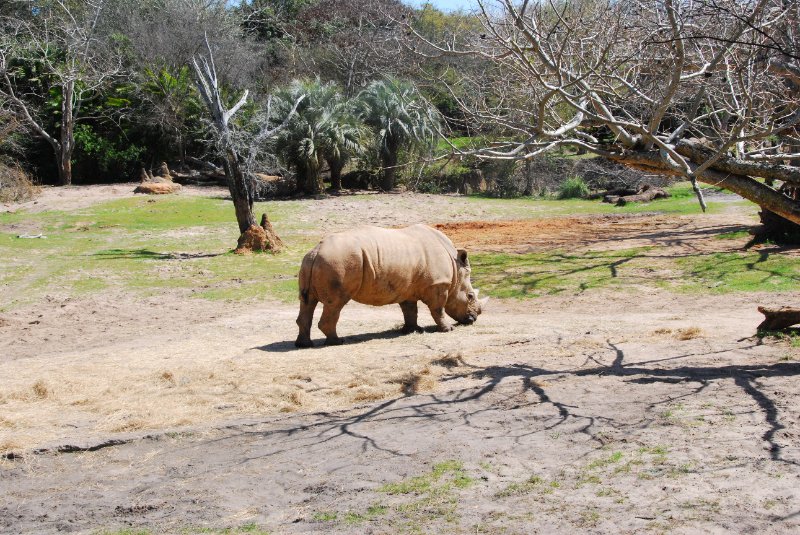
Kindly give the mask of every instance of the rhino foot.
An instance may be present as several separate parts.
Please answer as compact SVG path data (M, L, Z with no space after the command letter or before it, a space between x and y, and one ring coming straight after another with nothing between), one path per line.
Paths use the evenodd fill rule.
M306 339L298 338L295 342L295 346L298 348L306 348L313 347L313 343L310 339Z
M425 330L417 325L409 326L405 325L401 330L401 334L421 333Z
M327 339L326 337L325 345L341 345L344 343L344 339L339 337L328 337Z

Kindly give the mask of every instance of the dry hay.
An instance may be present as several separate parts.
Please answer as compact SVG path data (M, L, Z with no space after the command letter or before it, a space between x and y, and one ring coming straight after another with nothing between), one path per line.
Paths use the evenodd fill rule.
M169 182L143 182L134 189L134 193L151 194L169 194L177 192L182 188L180 184Z
M41 188L35 185L31 179L23 169L15 164L8 165L4 163L0 163L0 202L5 203L18 203L27 201L36 197L40 193Z

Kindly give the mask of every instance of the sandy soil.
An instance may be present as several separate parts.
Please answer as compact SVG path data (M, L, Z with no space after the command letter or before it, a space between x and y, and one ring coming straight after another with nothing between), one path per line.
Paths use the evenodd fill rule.
M446 334L431 332L432 319L420 312L424 333L400 336L400 307L346 306L339 327L347 345L294 350L296 307L277 303L242 305L187 301L168 293L152 300L121 294L47 302L0 317L0 447L7 455L0 465L0 533L45 533L134 527L173 533L242 526L252 522L275 533L312 532L375 533L420 532L481 533L788 532L800 529L800 424L798 375L800 351L785 341L753 337L760 318L755 305L797 302L798 292L697 297L644 287L629 292L599 291L518 301L495 300L476 324ZM742 245L712 237L750 223L748 216L598 218L590 227L582 217L553 221L482 222L445 228L457 242L478 250L539 250L574 242L577 247L614 248L650 243L665 253L727 249ZM383 223L404 224L403 218L369 212ZM332 217L343 204L333 201L317 217Z

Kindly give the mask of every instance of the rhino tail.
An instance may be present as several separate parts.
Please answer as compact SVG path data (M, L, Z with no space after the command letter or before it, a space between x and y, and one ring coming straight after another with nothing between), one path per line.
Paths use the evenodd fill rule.
M308 304L310 296L313 267L319 250L319 245L318 245L307 254L302 261L301 268L298 278L299 292L299 297L304 304Z

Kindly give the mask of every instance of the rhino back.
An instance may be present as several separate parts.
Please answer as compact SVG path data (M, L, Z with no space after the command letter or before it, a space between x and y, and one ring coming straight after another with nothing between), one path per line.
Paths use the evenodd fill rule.
M404 301L421 299L425 291L434 285L446 284L452 285L455 274L454 267L455 249L450 241L440 232L423 225L415 225L404 229L385 229L374 227L367 227L330 235L321 242L314 266L313 278L316 291L322 301L344 296L365 304L382 305Z

